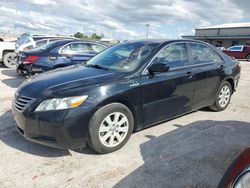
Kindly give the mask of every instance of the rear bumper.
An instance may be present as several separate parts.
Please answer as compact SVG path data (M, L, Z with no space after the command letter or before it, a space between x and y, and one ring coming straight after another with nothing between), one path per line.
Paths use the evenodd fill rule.
M45 68L34 64L30 65L27 65L21 64L17 66L17 72L18 72L25 75L33 75L31 74L46 72L44 71L50 70L49 68Z
M38 113L30 112L24 112L22 113L18 111L12 106L12 111L16 122L16 126L18 130L27 140L44 145L57 148L68 149L74 149L81 148L86 146L86 141L88 138L88 127L89 121L91 117L91 112L87 109L81 109L83 108L75 109L65 110L49 112L36 112Z

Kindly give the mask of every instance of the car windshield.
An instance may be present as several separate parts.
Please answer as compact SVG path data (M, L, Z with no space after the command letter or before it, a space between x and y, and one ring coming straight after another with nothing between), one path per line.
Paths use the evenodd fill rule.
M135 70L152 52L159 43L152 43L146 44L143 42L132 42L128 43L124 43L116 45L105 50L89 60L86 64L86 66L90 66L98 68L103 68L103 69L120 71L125 72L129 72Z

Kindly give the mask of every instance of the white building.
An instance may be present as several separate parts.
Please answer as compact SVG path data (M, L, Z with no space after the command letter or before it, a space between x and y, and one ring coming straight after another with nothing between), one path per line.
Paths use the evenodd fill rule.
M193 39L201 40L209 43L217 47L225 47L227 48L231 46L238 45L250 45L250 23L230 23L232 24L227 24L219 25L208 27L195 29L195 35L193 36L182 36L182 38Z

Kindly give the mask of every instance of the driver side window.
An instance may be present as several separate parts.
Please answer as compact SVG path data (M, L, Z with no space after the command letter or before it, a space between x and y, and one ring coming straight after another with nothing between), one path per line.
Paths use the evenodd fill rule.
M170 69L175 68L179 68L188 65L188 57L187 48L185 44L183 43L173 43L175 44L171 44L166 47L157 55L153 61L153 64L160 63L166 64Z

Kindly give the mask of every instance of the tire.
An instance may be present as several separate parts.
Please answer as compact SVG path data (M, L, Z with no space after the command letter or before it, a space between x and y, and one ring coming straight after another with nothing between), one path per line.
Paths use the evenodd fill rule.
M232 94L232 88L231 84L227 81L225 81L220 87L216 94L215 101L215 102L211 107L210 105L210 109L217 111L221 111L225 110L228 106L230 102Z
M247 54L246 60L249 61L250 61L250 53L248 56Z
M14 52L8 52L4 54L3 59L3 64L8 68L16 68L16 64L15 66L16 60L16 53Z
M133 115L129 108L122 104L118 103L112 103L98 109L92 117L90 121L89 128L89 136L88 145L94 150L99 153L105 154L113 152L119 149L125 145L129 139L133 131L134 127L134 120ZM115 120L118 119L118 121Z

